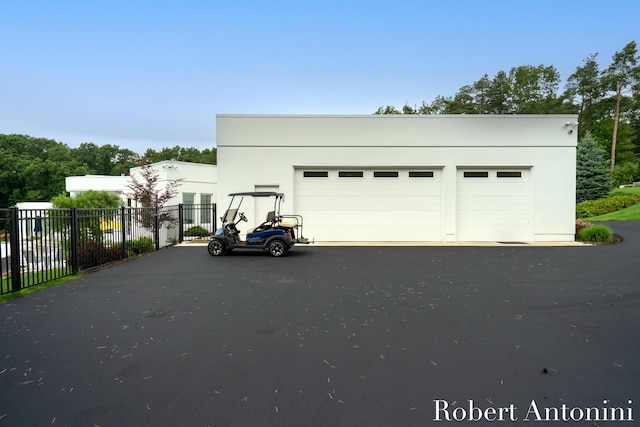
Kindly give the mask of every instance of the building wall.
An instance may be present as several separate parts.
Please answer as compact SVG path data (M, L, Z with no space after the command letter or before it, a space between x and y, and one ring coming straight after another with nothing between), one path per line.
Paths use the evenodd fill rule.
M129 178L130 177L125 176L86 175L84 176L74 176L65 178L65 188L67 192L69 192L71 197L74 197L81 193L91 190L98 191L104 191L118 195L125 203L127 199L124 193L127 189L126 184Z
M170 182L181 179L180 185L177 189L179 193L166 204L169 205L176 205L184 202L184 193L194 194L194 203L199 204L203 203L203 195L211 195L211 201L215 204L217 196L217 166L213 165L169 160L170 161L163 161L152 164L153 169L159 173L158 189L163 189ZM131 176L140 176L140 166L130 170Z
M370 167L415 168L427 167L442 168L444 194L443 207L443 241L457 241L457 170L463 168L488 167L498 168L513 167L529 168L532 184L531 241L566 241L574 239L575 189L575 161L577 138L573 125L578 118L573 115L487 116L283 116L217 115L217 132L219 191L218 203L223 208L227 193L253 190L258 186L276 187L285 194L284 211L295 213L295 170L302 168L339 168Z
M163 161L152 164L153 169L159 173L158 189L163 189L171 181L182 179L177 196L170 200L166 205L175 205L183 203L184 193L194 194L194 204L203 204L203 195L211 195L211 202L215 204L217 196L217 165L172 161ZM127 204L127 198L126 194L129 190L127 185L130 181L130 176L118 176L86 175L86 176L66 177L66 190L72 197L89 190L105 191L119 195ZM130 169L130 175L140 177L140 167Z

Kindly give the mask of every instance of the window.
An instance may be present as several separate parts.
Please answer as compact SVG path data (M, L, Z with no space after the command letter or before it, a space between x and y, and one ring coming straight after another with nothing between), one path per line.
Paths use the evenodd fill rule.
M303 173L303 177L308 178L317 178L328 177L328 171L304 171Z
M183 193L183 204L188 204L193 205L195 201L195 194L193 193Z
M434 176L434 172L432 171L409 171L409 177L412 178L433 178Z
M497 178L521 178L522 176L522 172L520 171L498 171L497 174Z
M374 177L379 178L397 178L400 174L396 171L374 171Z
M343 178L347 177L362 178L364 175L363 171L339 171L339 177Z
M183 216L185 224L194 224L194 211L195 193L183 193Z
M488 171L465 171L463 174L464 178L488 178Z

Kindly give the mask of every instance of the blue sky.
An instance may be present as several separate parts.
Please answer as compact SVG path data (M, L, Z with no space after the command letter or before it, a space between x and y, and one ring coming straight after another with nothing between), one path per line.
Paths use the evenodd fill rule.
M372 114L379 106L430 103L437 95L452 96L462 86L520 65L554 65L564 81L594 52L602 69L609 65L612 55L633 40L640 43L640 0L620 0L610 3L583 0L493 1L450 0L435 2L424 0L367 1L327 0L320 2L291 1L95 0L3 0L0 4L0 133L16 133L54 139L75 148L82 142L119 145L142 154L145 149L177 146L202 148L215 147L215 114Z

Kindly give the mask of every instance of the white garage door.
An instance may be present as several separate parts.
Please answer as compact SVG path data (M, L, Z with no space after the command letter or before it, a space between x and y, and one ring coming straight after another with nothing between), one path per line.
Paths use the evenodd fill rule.
M530 169L458 169L457 174L457 241L489 241L522 242L531 240L531 229L530 224L531 208Z
M319 241L439 241L443 240L442 213L442 173L440 169L347 169L330 168L328 169L297 169L295 173L295 211L304 217L304 235Z

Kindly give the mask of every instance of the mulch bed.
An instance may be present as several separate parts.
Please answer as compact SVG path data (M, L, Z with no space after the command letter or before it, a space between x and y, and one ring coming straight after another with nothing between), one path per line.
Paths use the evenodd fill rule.
M622 236L618 235L619 234L614 234L611 240L607 242L589 242L585 241L585 243L596 245L609 245L618 244L622 242L623 240Z

